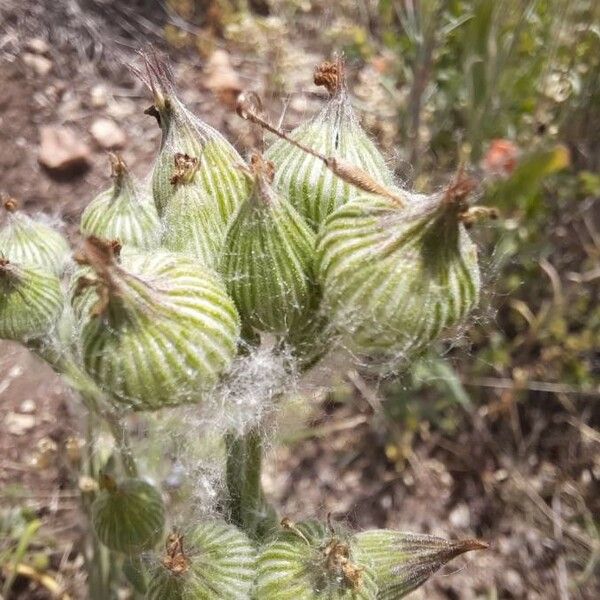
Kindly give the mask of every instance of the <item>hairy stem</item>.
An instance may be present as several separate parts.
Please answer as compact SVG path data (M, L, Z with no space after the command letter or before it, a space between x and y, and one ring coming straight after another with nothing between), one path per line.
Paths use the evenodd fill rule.
M110 597L112 593L109 574L111 570L112 557L109 551L103 547L95 534L91 525L91 506L93 502L93 495L82 491L81 498L82 508L89 523L85 536L85 546L84 557L88 579L87 583L90 600L101 600ZM88 409L86 433L86 466L85 471L88 477L95 479L98 473L95 464L94 435L97 429L98 414Z
M57 374L61 375L72 389L78 392L87 409L100 417L105 421L115 441L125 474L130 477L135 477L139 474L127 432L105 394L101 391L95 383L81 368L70 354L60 352L52 345L44 348L32 348L38 356L47 362Z
M227 455L226 470L226 481L228 496L230 518L231 522L247 533L253 539L260 538L269 525L273 514L265 500L261 484L262 460L263 441L259 426L255 426L243 435L239 435L234 432L229 432L225 437Z

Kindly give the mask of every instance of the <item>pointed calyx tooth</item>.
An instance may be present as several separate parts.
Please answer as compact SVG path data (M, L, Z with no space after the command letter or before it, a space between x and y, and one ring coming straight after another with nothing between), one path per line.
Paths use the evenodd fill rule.
M345 85L344 62L341 57L337 57L334 61L325 61L316 66L314 72L314 81L315 85L325 87L330 95L332 97L344 90Z
M370 530L355 534L354 541L359 560L370 564L374 571L379 591L379 597L387 599L401 598L422 585L443 566L461 554L474 550L486 549L489 545L479 540L470 539L454 542L450 542L437 536L398 532L391 530Z
M174 156L174 162L175 166L170 181L173 186L191 182L200 166L200 159L189 155L185 153L176 153Z

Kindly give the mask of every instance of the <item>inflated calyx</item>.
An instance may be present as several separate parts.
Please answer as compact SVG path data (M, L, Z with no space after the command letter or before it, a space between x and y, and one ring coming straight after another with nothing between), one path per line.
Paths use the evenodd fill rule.
M129 478L118 482L108 475L101 475L100 490L92 505L92 521L95 532L99 540L110 549L127 554L134 555L152 549L162 538L165 522L165 508L159 491L147 482L136 478Z
M93 235L102 239L116 240L122 245L131 246L143 249L154 249L160 244L161 227L157 211L151 196L129 171L123 160L114 154L110 156L113 182L110 188L102 192L87 206L82 215L80 227L82 234L88 236Z
M256 553L248 537L234 526L221 521L209 521L197 525L183 535L175 533L168 537L166 548L166 552L160 564L155 567L148 584L146 600L250 600L252 587L254 582Z
M375 600L377 596L377 587L373 571L367 562L363 562L355 551L351 535L345 532L335 532L329 527L314 521L295 524L284 518L284 529L270 542L266 544L259 555L257 564L256 597L262 600L335 600L339 599L358 600Z
M289 134L290 138L329 157L344 161L363 170L384 184L391 184L392 177L382 155L362 129L349 102L345 84L342 61L338 60L332 63L326 62L315 68L314 84L325 86L331 98L321 112L308 122L298 127ZM357 196L357 190L333 174L319 159L291 146L283 140L278 140L266 152L266 158L274 162L276 167L275 184L314 229L318 228L326 217L335 209Z
M477 540L464 540L451 542L435 536L398 532L391 530L379 529L357 533L352 540L357 555L372 567L378 588L377 600L398 600L417 588L444 565L458 556L472 550L485 549L488 545Z
M439 336L445 328L461 322L478 303L481 282L476 248L465 227L475 209L468 209L465 198L472 186L467 180L461 180L445 192L423 199L411 200L402 194L365 194L337 210L325 222L318 243L319 278L323 286L323 306L350 351L364 361L370 361L383 370L393 370L411 353L423 348Z
M171 182L173 193L163 213L163 224L164 230L162 243L165 248L197 258L201 263L210 268L216 269L223 249L226 226L212 199L206 192L203 186L198 184L200 173L203 168L202 157L198 158L179 153L174 155Z
M79 263L91 267L93 273L82 277L79 284L80 292L86 294L78 310L81 315L81 341L84 367L100 387L134 410L157 409L165 406L197 401L215 385L222 373L228 369L236 353L239 331L239 318L233 302L213 273L185 256L158 250L150 255L127 253L118 262L111 243L92 237L86 240L82 250L76 257ZM93 305L86 287L93 291Z
M222 265L222 271L245 326L258 330L282 335L295 334L307 328L314 316L315 306L318 302L318 293L313 270L315 246L315 236L301 216L285 198L271 187L274 166L256 153L252 158L252 168L253 187L249 196L243 203L228 229Z
M10 198L3 201L5 212L5 223L0 229L0 256L15 263L25 266L38 266L59 276L63 273L65 266L70 255L70 248L65 238L57 231L48 225L33 219L17 208L17 203L14 199Z
M146 74L140 74L150 87L154 97L154 105L148 112L157 116L162 132L161 146L156 160L152 177L152 184L154 199L159 213L162 217L169 202L176 190L171 183L173 167L173 156L178 153L201 158L202 166L195 181L205 195L212 202L225 224L247 194L247 185L245 177L239 168L244 162L238 153L222 134L192 114L177 97L173 80L173 75L166 63L155 57L146 57Z
M0 251L0 338L25 342L46 336L53 330L59 319L63 306L63 298L59 279L55 274L38 266L34 266L30 264L22 265L4 258Z

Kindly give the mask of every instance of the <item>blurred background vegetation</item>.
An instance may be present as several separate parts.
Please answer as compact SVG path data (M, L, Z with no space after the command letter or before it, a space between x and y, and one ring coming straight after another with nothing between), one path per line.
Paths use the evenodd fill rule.
M492 553L469 570L426 587L423 598L570 598L591 600L599 597L600 517L600 13L598 0L299 0L210 0L25 2L22 7L0 0L7 28L0 49L12 60L17 60L20 44L10 37L41 35L53 45L56 77L88 85L91 79L130 90L140 106L148 102L122 66L140 47L150 42L166 50L176 64L198 69L177 69L182 91L242 147L253 144L255 134L226 108L239 89L259 90L275 121L285 107L284 127L290 128L319 108L321 100L310 88L311 66L337 51L346 55L354 101L364 123L386 151L400 181L418 191L432 191L447 183L462 164L479 180L478 202L499 209L499 221L473 228L481 248L488 293L474 322L422 358L409 375L378 385L332 364L327 366L326 379L335 381L334 389L315 395L302 431L283 422L267 489L285 514L306 516L311 503L360 524L471 533L497 543ZM0 522L0 531L9 542L0 545L0 560L18 554L20 563L39 528L38 514L16 514L12 508ZM93 177L77 189L92 197ZM67 220L86 202L64 209ZM39 548L33 545L31 561L41 561ZM7 173L7 182L19 183L17 172ZM202 94L217 98L212 105Z

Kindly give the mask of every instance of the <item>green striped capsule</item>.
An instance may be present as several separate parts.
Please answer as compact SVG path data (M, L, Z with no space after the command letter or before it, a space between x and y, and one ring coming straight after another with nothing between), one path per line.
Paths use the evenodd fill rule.
M161 227L156 208L150 194L145 191L142 185L129 171L123 160L114 154L110 158L112 171L113 183L108 189L100 193L85 209L81 218L80 229L83 235L88 236L92 235L103 239L114 240L125 246L131 246L147 250L157 248L160 242Z
M326 220L318 241L317 252L323 292L323 305L346 347L361 361L371 361L376 369L392 372L412 353L423 348L439 336L444 328L461 322L478 303L480 288L480 276L476 249L460 219L459 204L446 201L444 194L413 201L401 209L389 199L373 195L363 195L339 209Z
M217 382L219 378L229 367L236 353L240 327L238 314L222 283L214 274L187 257L163 251L147 254L128 254L117 264L110 245L95 238L88 238L78 262L92 266L95 276L83 281L83 287L88 286L94 290L94 305L87 297L79 308L82 313L81 339L84 367L100 387L134 410L152 410L167 406L199 401Z
M203 167L201 159L184 154L175 154L171 182L173 193L163 213L163 232L162 244L166 249L196 258L207 267L216 270L223 250L226 229L225 224L214 204L201 185L197 184Z
M10 262L0 254L0 338L24 342L43 337L50 333L58 323L63 307L63 297L58 276L37 266L29 265L23 266L17 263Z
M152 186L155 202L161 218L175 191L171 183L173 156L178 153L201 158L202 164L196 183L201 189L202 195L208 197L219 213L225 224L247 194L248 186L245 178L239 167L244 165L243 159L223 135L190 112L177 97L171 71L166 64L154 57L146 60L147 73L146 77L154 96L153 112L157 115L162 132L161 146L156 160L152 177Z
M460 555L472 550L487 548L487 544L474 540L466 540L451 542L435 536L399 532L381 529L361 532L354 536L354 546L358 555L372 566L379 591L376 600L398 600L419 587L444 565Z
M184 535L173 534L168 538L166 555L151 575L146 596L146 600L250 600L255 574L256 553L251 542L246 535L233 526L221 521L210 521L198 524Z
M118 482L108 475L101 475L100 490L92 505L92 523L98 539L106 546L112 550L131 555L135 555L152 549L162 538L165 522L165 509L159 490L143 480L131 478Z
M341 62L325 63L315 69L315 83L327 87L331 97L323 110L307 123L301 125L290 133L289 137L328 157L340 159L365 171L383 184L392 184L392 176L382 155L360 126L347 95ZM333 174L320 159L292 146L286 140L278 140L267 150L265 157L276 165L275 185L316 231L327 216L337 208L357 196L357 189Z
M16 200L8 199L3 202L6 213L6 222L0 230L0 256L23 266L38 266L61 277L70 255L70 248L66 239L57 231L48 225L33 219L17 209Z
M314 279L313 269L315 248L315 235L291 204L271 188L272 166L257 155L252 158L252 167L255 172L253 190L241 207L229 227L226 238L222 269L230 293L236 303L245 327L286 336L306 328L313 317L318 294Z
M286 523L286 528L264 547L258 558L255 597L264 600L375 600L377 596L377 586L374 579L374 574L368 563L362 562L353 545L351 535L333 533L325 525L312 521L296 524Z

